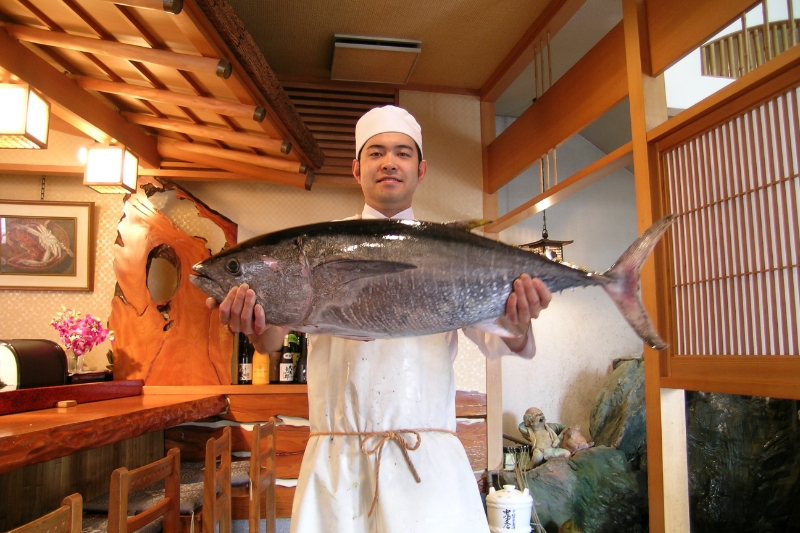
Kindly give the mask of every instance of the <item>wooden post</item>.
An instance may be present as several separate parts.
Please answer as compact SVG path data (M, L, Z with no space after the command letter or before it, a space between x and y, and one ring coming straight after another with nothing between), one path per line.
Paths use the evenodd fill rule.
M80 87L100 92L128 96L142 99L167 103L185 107L203 109L226 116L249 118L259 122L263 121L266 115L264 107L223 101L212 98L176 93L166 90L157 89L95 79L89 77L77 76L73 78Z
M224 78L230 77L232 70L231 63L227 60L177 53L121 43L89 38L13 24L6 24L5 28L11 36L18 40L84 52L116 57L122 59L159 65L192 72L205 73L213 72L218 76Z
M632 146L637 207L638 227L640 233L650 226L652 222L664 214L659 183L657 151L655 145L647 142L647 132L667 120L666 96L663 75L653 78L644 0L623 0L623 20L629 101L631 118ZM670 448L671 460L665 460L662 442L662 397L659 378L668 371L668 354L656 352L645 345L645 386L648 453L648 485L650 533L688 531L688 484L681 487L672 481L687 474L685 438L680 448ZM659 320L658 291L655 262L664 255L657 252L654 259L646 262L641 271L641 286L643 302L654 323L663 325L663 320ZM669 414L668 419L675 424L686 423Z
M492 359L486 358L487 425L487 461L489 470L496 470L502 468L503 461L502 392L502 364L500 358ZM481 101L480 108L483 175L483 215L485 219L490 220L496 219L498 215L498 206L497 193L488 193L489 167L488 163L487 148L496 136L495 120L495 106L494 102ZM485 237L495 239L499 237L499 233L484 233Z

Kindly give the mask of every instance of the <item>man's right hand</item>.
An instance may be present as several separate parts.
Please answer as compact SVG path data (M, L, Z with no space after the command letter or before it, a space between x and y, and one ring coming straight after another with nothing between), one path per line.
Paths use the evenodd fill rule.
M259 353L267 353L280 350L283 342L283 338L286 333L285 328L270 325L266 323L264 310L262 306L256 303L256 294L246 283L231 289L223 301L219 304L212 298L206 299L206 305L210 310L218 309L220 323L227 326L234 333L245 333Z

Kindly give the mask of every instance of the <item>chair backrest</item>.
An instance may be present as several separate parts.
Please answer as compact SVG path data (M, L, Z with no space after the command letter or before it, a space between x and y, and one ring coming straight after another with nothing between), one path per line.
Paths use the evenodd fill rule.
M161 518L163 533L180 533L180 452L177 448L169 449L166 457L130 471L125 466L112 471L109 499L108 533L126 533L135 531ZM128 495L155 484L164 479L165 487L164 498L145 510L133 516L128 516Z
M214 533L216 524L219 523L219 533L230 533L232 516L231 483L231 432L230 427L226 426L221 437L216 439L212 437L206 444L204 481L204 492L202 514L202 532Z
M276 519L275 489L276 481L275 469L276 465L275 432L275 418L270 418L269 422L262 424L255 424L252 433L250 467L249 533L259 533L260 527L260 506L263 496L266 502L265 509L266 533L275 533Z
M10 531L9 533L81 533L82 529L82 496L77 493L64 497L61 507L44 516Z

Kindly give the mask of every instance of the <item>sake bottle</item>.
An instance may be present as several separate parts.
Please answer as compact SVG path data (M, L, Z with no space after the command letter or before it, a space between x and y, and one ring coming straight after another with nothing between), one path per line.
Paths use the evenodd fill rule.
M297 344L297 340L295 332L291 331L284 337L284 344L279 365L279 383L294 383L295 365L294 351Z
M299 333L300 339L300 356L296 368L296 382L304 384L307 383L307 375L306 377L307 369L308 345L308 339L309 337L307 333Z
M254 348L247 337L244 333L238 333L238 384L252 384L253 372L253 358Z

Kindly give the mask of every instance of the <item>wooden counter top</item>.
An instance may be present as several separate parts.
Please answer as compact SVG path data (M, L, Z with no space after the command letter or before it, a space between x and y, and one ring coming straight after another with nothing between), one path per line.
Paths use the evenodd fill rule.
M0 416L0 474L28 465L66 456L80 450L95 448L183 423L222 413L227 407L226 397L221 394L206 394L161 395L150 394L82 404L68 408L54 408Z

